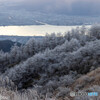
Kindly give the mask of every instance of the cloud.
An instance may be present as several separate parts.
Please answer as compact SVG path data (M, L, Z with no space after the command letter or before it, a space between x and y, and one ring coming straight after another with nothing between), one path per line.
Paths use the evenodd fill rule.
M72 14L86 15L89 14L89 15L94 14L98 14L100 13L99 8L100 10L100 0L0 0L0 2L5 4L5 8L7 5L7 9L21 9L19 10L24 9L30 11L41 11L51 13Z

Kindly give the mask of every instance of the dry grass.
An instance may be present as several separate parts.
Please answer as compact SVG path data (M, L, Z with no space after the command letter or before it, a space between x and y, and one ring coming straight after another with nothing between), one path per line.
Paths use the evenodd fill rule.
M45 96L45 97L38 95L36 91L31 89L32 90L28 90L23 93L19 93L18 91L11 91L4 88L0 88L0 95L2 98L2 100L57 100L54 98L49 98ZM1 99L0 98L0 100L1 100Z
M86 75L83 76L78 79L70 86L72 89L73 90L76 88L74 87L80 86L80 89L90 88L91 87L95 85L96 85L100 86L100 68L96 68L98 69L94 70Z

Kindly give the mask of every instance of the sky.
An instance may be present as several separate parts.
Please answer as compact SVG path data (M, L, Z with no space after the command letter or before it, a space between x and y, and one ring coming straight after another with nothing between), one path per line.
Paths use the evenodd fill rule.
M68 15L100 15L100 0L0 0L0 8L1 6L3 11L4 8L11 10L21 10L23 9L31 12L32 11L37 11L49 13L67 14Z

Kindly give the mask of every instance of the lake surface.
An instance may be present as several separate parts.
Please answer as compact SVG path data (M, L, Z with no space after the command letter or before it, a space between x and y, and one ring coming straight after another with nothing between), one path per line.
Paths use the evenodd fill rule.
M28 26L0 26L0 35L11 35L26 36L43 36L47 33L50 33L48 34L56 32L54 33L60 33L58 32L64 33L70 31L71 29L75 29L77 27L83 27L81 26L61 26L47 25L32 25ZM91 26L89 25L85 26L88 28Z

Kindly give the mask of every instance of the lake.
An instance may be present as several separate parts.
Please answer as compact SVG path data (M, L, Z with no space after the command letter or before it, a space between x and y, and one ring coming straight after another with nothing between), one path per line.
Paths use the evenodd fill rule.
M70 31L71 29L75 29L77 27L83 27L81 26L61 26L47 25L32 25L28 26L0 26L0 35L11 35L26 36L43 36L47 33L50 33L48 34L55 32L56 33L60 33L58 32L64 33ZM91 26L89 25L85 26L88 28Z

